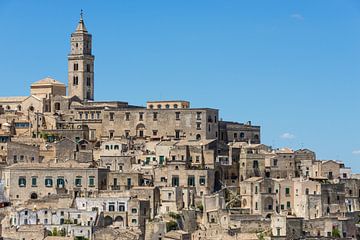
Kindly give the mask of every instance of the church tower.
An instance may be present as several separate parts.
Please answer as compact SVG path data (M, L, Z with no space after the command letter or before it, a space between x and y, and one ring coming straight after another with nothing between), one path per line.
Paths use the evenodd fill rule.
M85 101L90 100L94 100L94 57L92 54L92 36L88 33L83 20L83 14L81 10L80 18L79 22L77 26L76 31L71 34L71 50L68 56L68 96L76 96Z

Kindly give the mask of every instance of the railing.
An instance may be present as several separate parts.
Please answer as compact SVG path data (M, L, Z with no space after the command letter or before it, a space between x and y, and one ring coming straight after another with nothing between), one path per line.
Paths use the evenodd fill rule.
M120 190L120 185L112 185L110 186L111 190Z

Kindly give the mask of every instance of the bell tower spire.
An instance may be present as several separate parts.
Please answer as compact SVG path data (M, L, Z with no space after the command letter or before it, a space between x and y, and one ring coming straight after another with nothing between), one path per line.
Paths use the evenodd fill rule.
M83 12L81 9L80 19L75 31L71 35L70 41L71 45L70 53L68 56L68 90L69 88L68 96L76 96L85 101L90 100L94 100L94 58L95 58L92 54L92 35L87 32L83 18Z

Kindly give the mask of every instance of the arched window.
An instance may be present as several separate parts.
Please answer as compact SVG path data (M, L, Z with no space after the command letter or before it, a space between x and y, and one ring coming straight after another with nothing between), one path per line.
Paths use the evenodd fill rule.
M169 103L168 105L167 103L165 106L166 109L169 109L170 107Z
M149 108L152 109L155 107L153 105L149 105Z
M17 108L18 111L21 111L22 109L21 105L18 105Z
M254 135L254 139L257 140L259 140L259 135L255 134L257 135Z
M60 104L61 103L57 102L55 104L55 110L60 110Z
M158 104L157 107L159 109L163 108L162 107L161 104Z
M242 139L246 136L245 135L242 131L240 134L240 139Z
M114 148L114 150L119 150L119 145L115 145Z
M174 104L174 108L177 109L178 107L178 105L176 104Z
M106 145L105 148L106 150L110 150L110 149L109 145Z
M35 193L31 193L30 198L33 199L37 199L38 197L39 196Z
M10 110L10 106L8 104L6 107L7 110Z
M196 140L201 140L201 135L199 134L196 135Z

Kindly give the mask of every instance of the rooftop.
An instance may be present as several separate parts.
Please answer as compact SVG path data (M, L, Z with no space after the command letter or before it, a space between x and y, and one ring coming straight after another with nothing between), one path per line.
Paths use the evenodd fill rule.
M31 83L31 87L40 86L50 86L48 85L53 86L55 85L60 86L64 86L65 88L65 84L61 82L50 77L47 77L43 79L37 81L32 84Z

